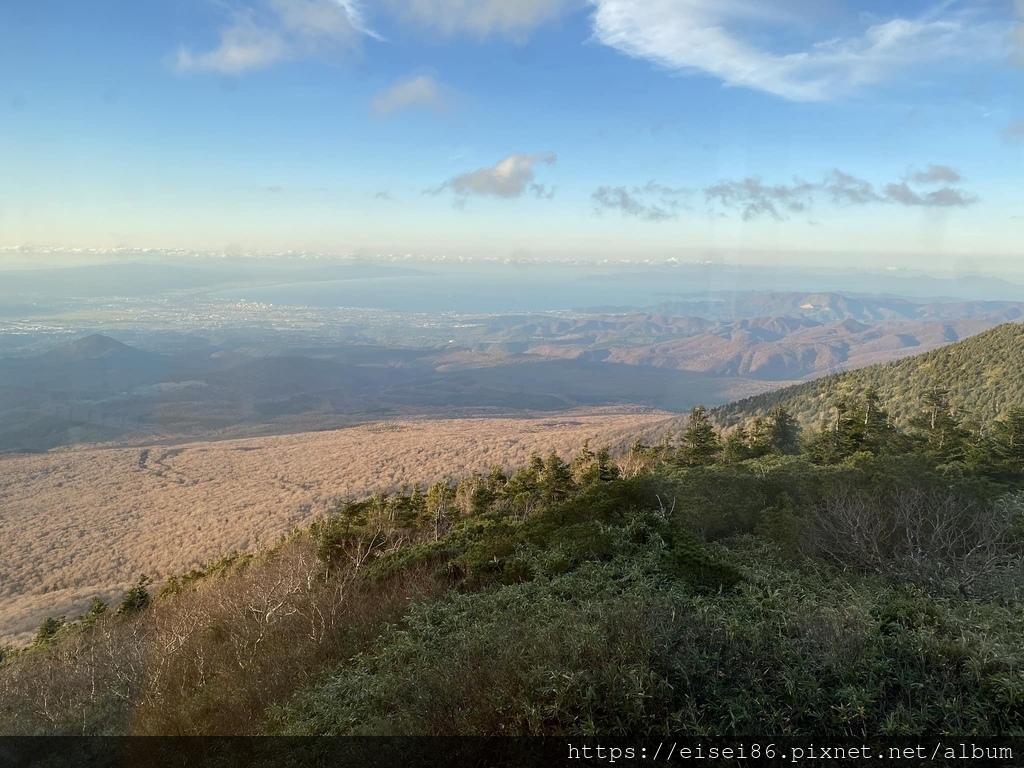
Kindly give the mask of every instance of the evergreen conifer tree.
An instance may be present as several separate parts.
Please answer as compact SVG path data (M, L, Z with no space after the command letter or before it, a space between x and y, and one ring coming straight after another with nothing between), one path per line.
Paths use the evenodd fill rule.
M727 435L723 443L723 458L726 462L733 463L741 462L752 457L755 454L748 444L749 437L744 427L740 425Z
M798 423L783 405L777 404L771 411L767 426L767 433L768 443L771 448L785 455L794 455L798 453L800 448L799 442L800 430Z
M576 487L569 467L552 449L543 465L543 470L540 476L539 487L541 498L547 503L554 503L566 499Z
M143 575L139 579L135 585L129 589L122 601L118 606L117 611L118 615L131 615L139 612L147 608L151 602L151 597L148 591L147 586L150 582L149 576Z
M688 466L704 466L712 464L721 450L721 444L718 436L711 422L706 408L702 405L691 408L689 422L683 434L681 447L679 453L682 463Z
M941 462L949 462L964 458L967 433L962 427L950 403L948 390L934 387L927 390L922 397L921 411L910 420L910 426L918 430L925 442L925 451Z

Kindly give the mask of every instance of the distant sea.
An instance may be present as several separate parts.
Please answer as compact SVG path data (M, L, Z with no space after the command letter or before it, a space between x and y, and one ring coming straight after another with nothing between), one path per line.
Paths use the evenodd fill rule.
M682 280L668 284L660 280L618 284L613 281L589 279L585 276L505 274L482 275L430 274L412 277L392 277L328 281L319 283L299 283L216 291L210 295L216 297L292 306L376 308L397 311L436 313L446 312L472 314L515 313L540 312L599 307L649 306L681 298L687 293L701 293L701 287Z
M1024 300L1024 287L993 278L968 277L955 279L928 276L845 271L816 272L749 267L688 266L618 271L547 266L490 266L485 269L455 269L431 270L415 276L403 275L292 283L214 291L210 296L288 306L376 308L397 311L433 313L445 312L473 314L518 313L600 308L606 311L645 307L736 292L759 291L839 292L845 294L894 295L924 299L939 298Z

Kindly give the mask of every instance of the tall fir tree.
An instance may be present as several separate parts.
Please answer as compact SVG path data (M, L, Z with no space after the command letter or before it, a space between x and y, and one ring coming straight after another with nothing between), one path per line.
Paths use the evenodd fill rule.
M994 441L993 452L1001 468L1010 474L1017 475L1024 473L1024 407L1016 406L1009 409L1004 417L994 422Z
M740 424L728 434L723 442L723 460L728 463L738 463L753 457L755 454L748 442L749 436L745 428Z
M781 403L772 408L767 425L767 437L770 448L785 455L794 455L800 452L800 427L796 420Z
M964 459L968 434L962 427L959 419L950 403L948 390L936 387L926 390L921 401L920 412L909 420L910 426L917 430L924 443L924 450L938 461L944 463Z
M540 496L545 503L555 503L569 497L575 488L575 483L569 466L552 450L544 461L539 483Z
M702 404L691 408L689 422L683 434L679 454L680 461L687 466L707 466L714 462L721 450L721 441L711 422L707 409Z

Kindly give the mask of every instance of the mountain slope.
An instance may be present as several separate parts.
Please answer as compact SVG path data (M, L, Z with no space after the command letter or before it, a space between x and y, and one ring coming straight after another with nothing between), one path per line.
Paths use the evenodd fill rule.
M125 391L134 387L157 382L168 372L168 362L163 356L129 346L106 336L95 333L39 355L22 358L8 358L0 361L0 386L26 387L38 392L94 392Z
M931 388L948 389L950 402L960 411L966 411L985 421L1001 416L1011 407L1024 404L1024 324L1008 323L962 341L919 355L830 376L739 401L716 409L716 415L725 424L735 424L757 413L765 412L775 405L782 404L805 426L816 423L835 398L844 395L857 395L872 387L878 390L884 405L897 422L905 424L907 418L919 410L922 393Z
M500 351L571 360L601 361L679 370L713 376L740 377L769 382L791 382L887 362L934 349L1024 317L1024 304L1001 302L971 302L916 304L907 300L879 297L854 299L836 294L786 293L748 296L741 301L720 299L671 304L642 313L585 318L495 318L481 325L480 338L463 342L481 351Z
M36 360L55 363L66 363L103 358L109 361L127 361L136 362L150 359L154 356L102 334L91 334L40 355Z

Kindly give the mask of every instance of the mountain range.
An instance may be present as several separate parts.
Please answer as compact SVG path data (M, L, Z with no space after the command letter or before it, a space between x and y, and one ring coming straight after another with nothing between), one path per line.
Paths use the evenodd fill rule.
M739 377L768 382L808 379L922 352L959 340L1001 324L1024 317L1024 304L1013 302L943 302L915 303L905 299L882 297L852 298L837 294L775 293L740 297L730 295L693 302L661 305L648 311L573 319L502 317L484 324L480 335L485 339L476 348L552 358L601 361L675 369L717 377Z
M750 295L724 294L622 314L579 315L560 313L439 319L450 324L450 341L417 348L377 342L368 327L366 343L332 342L269 328L228 335L198 332L144 349L95 333L38 354L0 358L0 450L45 450L59 445L116 440L131 436L236 436L338 427L394 416L504 415L607 405L635 405L684 413L699 402L712 407L797 382L934 350L1024 316L1024 304L1009 302L916 302L900 298L792 292Z

